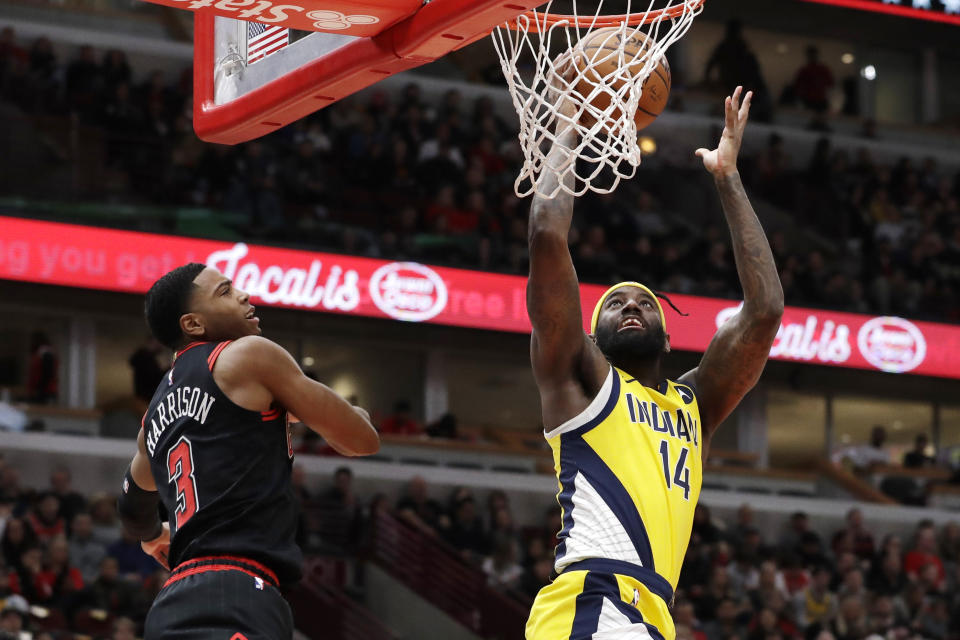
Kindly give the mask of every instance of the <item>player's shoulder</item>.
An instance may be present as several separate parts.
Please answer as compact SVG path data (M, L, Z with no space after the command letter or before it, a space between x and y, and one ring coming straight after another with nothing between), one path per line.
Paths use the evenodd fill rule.
M289 359L290 355L285 349L276 343L261 336L246 336L231 341L224 346L218 360L223 364L234 365L241 365L249 369L258 369L276 362Z

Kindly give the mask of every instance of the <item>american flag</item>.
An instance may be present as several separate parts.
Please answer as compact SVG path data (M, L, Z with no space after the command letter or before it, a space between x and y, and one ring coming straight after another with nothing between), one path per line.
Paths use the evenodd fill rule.
M289 43L289 30L285 27L266 25L255 22L248 22L247 33L247 64L252 64L281 49Z

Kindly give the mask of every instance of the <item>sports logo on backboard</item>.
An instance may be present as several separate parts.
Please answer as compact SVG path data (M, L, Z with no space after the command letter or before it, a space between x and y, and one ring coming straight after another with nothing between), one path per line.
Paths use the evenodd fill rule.
M857 343L862 355L870 364L886 372L901 373L912 370L922 363L926 355L926 342L923 334L917 326L905 319L894 317L878 317L868 321L859 329Z
M447 288L441 277L427 266L410 262L386 264L375 271L371 277L369 285L371 298L378 308L389 316L399 320L418 322L429 320L443 311L447 303Z
M332 10L314 10L307 12L306 16L310 19L314 20L313 25L315 28L323 30L340 30L347 29L355 25L365 25L378 23L381 19L377 16L360 14L346 15L341 12Z

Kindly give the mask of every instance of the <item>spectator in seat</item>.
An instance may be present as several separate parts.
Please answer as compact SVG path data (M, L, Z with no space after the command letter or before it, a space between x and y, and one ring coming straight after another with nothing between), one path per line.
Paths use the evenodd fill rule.
M12 504L13 513L18 515L24 512L33 500L34 493L31 489L25 488L20 485L20 479L18 470L14 467L10 466L6 466L0 470L0 502Z
M860 597L855 595L850 595L841 599L838 615L832 624L832 630L837 640L860 640L866 636L868 631L868 621L864 605Z
M69 544L70 563L79 570L85 584L90 584L95 580L100 570L100 565L106 554L105 546L101 544L93 538L93 524L91 516L83 511L75 516L72 522Z
M714 49L708 61L704 74L704 83L709 84L716 69L720 87L725 93L730 93L740 84L744 83L743 73L745 69L750 67L750 59L754 56L742 34L742 23L738 20L730 20L726 25L726 30L724 38Z
M483 560L481 567L488 578L488 584L492 587L502 590L511 590L517 588L524 573L523 569L517 562L517 553L515 544L510 540L502 539L493 545L493 553Z
M875 597L870 607L870 612L868 623L870 633L879 635L884 638L893 637L902 637L908 630L902 621L898 618L892 597L881 595Z
M32 333L27 385L26 383L27 401L39 404L49 404L56 401L58 393L58 377L59 363L50 341L46 334L40 331Z
M831 574L828 565L819 565L813 570L811 584L800 592L795 595L793 600L796 611L796 619L799 625L804 628L816 624L825 627L829 625L836 614L838 605L837 596L830 591Z
M770 596L775 593L785 600L787 599L787 590L783 576L778 570L776 563L770 559L762 563L760 567L760 573L758 585L756 589L749 592L750 599L755 609L762 607Z
M117 559L108 555L101 563L99 575L91 586L92 600L96 607L121 615L132 614L135 610L135 603L137 591L129 582L121 578Z
M35 508L28 514L27 519L32 529L41 543L45 544L50 542L55 537L66 533L66 526L64 518L59 515L60 509L60 499L52 492L47 492L41 496Z
M142 550L139 539L131 535L124 528L120 539L110 545L107 549L107 554L117 560L120 574L135 580L145 578L154 572L157 566L156 561Z
M827 558L823 545L818 534L813 531L806 531L801 535L799 548L797 552L803 565L807 567L815 566L826 562Z
M937 546L934 525L928 521L921 523L917 528L915 547L904 556L904 571L911 580L917 580L926 566L931 565L936 569L935 585L939 589L944 587L946 575L943 563L937 552Z
M720 540L720 531L712 521L710 510L705 504L698 503L694 512L692 532L694 536L699 537L700 541L706 544L714 544Z
M759 561L756 555L743 551L737 551L734 555L734 560L728 567L728 572L731 586L737 600L742 600L746 595L748 591L756 589L759 583L759 572L757 568Z
M736 593L731 583L726 567L722 566L714 566L708 583L705 590L697 599L697 617L706 620L712 620L716 618L718 605L725 600L736 600Z
M424 532L436 536L449 525L449 521L439 502L428 497L428 490L426 482L421 476L415 476L409 482L406 488L404 496L398 501L396 509L398 517Z
M406 435L417 435L421 433L420 425L412 418L412 410L409 401L401 399L396 402L393 409L393 413L384 418L380 426L380 431L385 434Z
M550 581L550 577L553 570L553 561L551 557L543 556L536 559L526 570L520 581L519 590L532 601L543 586L547 585Z
M810 45L806 50L806 64L798 70L794 83L794 90L797 97L805 107L817 113L824 113L829 107L829 92L835 83L833 75L829 68L820 61L818 48Z
M930 602L921 615L917 625L923 638L933 640L947 640L947 638L955 637L956 628L951 628L950 623L951 616L947 599L941 595L932 598Z
M929 440L926 434L918 434L915 439L914 448L903 455L903 466L907 468L918 468L931 467L935 465L935 459L927 454L927 448L929 444Z
M446 532L445 537L452 546L459 551L464 560L471 563L477 563L482 556L488 552L488 539L484 531L482 521L478 515L475 502L472 497L460 497L454 505L450 527Z
M110 640L136 640L136 624L129 618L125 617L121 617L114 620Z
M63 466L59 466L51 472L50 478L51 492L59 499L59 516L63 518L68 527L76 514L85 510L87 505L85 497L72 489L72 477L69 468Z
M0 612L0 640L18 640L23 637L26 632L26 612L16 606L12 606L8 604Z
M871 432L870 440L868 444L851 447L838 452L834 457L834 462L840 462L844 460L849 460L857 471L869 471L878 465L890 465L890 453L885 446L886 438L886 429L881 425L875 425Z
M43 586L43 590L49 593L51 602L60 608L70 611L79 604L79 598L84 588L84 583L82 575L78 569L70 565L69 546L65 537L59 536L50 542L45 566L38 576L38 580Z
M719 603L716 609L716 616L714 620L705 623L703 629L708 640L728 640L731 638L744 638L746 634L746 630L738 620L739 614L737 603L731 599L725 599Z
M736 516L736 523L728 529L726 537L733 546L738 549L748 534L757 530L754 520L754 513L753 509L748 503L744 503L738 508Z
M838 546L843 545L847 547L843 550L852 552L863 560L870 560L875 554L875 545L873 535L864 527L862 511L854 507L846 514L847 526L836 533L833 539L834 553L838 552Z
M878 594L894 596L902 592L907 583L907 578L903 570L903 561L901 555L895 551L890 551L883 557L875 560L869 575L868 584L870 589Z
M793 551L799 548L805 534L812 533L816 534L809 529L809 518L805 512L795 512L790 518L788 525L780 537L779 544L782 550Z
M688 600L683 599L679 599L675 604L672 611L675 625L679 628L684 626L688 631L688 637L692 640L707 640L707 636L695 615L693 603ZM680 639L680 634L678 630L678 640Z
M842 582L837 594L842 600L849 596L854 596L859 597L865 609L868 602L869 595L864 585L863 573L857 566L848 570L844 573Z
M426 432L429 437L434 438L457 439L457 418L451 413L445 413L440 418L426 426Z
M353 485L353 472L347 467L340 467L334 472L333 485L324 492L318 499L318 503L323 513L320 526L321 538L344 548L351 548L360 537L362 520L362 510Z
M13 517L7 520L2 539L3 561L7 568L13 570L17 569L21 566L23 553L28 549L38 546L38 540L27 522L21 518Z
M106 547L117 541L120 537L120 528L117 520L116 501L114 497L103 494L93 497L90 502L90 511L93 524L93 539Z
M12 593L23 596L29 603L47 603L51 600L52 594L49 583L41 578L43 570L43 549L38 546L24 550L21 556L19 567L8 574L7 589Z
M164 374L164 369L159 362L159 358L164 348L156 339L151 336L130 355L128 362L132 370L133 384L133 389L135 397L144 402L149 403L153 396Z
M960 523L956 522L951 522L943 526L939 542L939 546L940 556L944 562L960 565Z

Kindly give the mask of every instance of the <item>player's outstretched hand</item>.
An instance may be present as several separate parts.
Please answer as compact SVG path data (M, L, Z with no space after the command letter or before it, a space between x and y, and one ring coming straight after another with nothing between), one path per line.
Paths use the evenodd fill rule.
M163 522L161 534L153 540L140 542L144 552L156 559L165 569L170 570L168 557L170 544L170 533L169 524Z
M753 95L752 91L747 92L741 105L740 98L743 88L738 86L732 96L728 96L725 101L725 125L717 149L711 150L703 148L697 149L695 154L702 159L705 168L716 177L734 174L737 170L737 160L743 137L744 130L748 120L749 111Z

